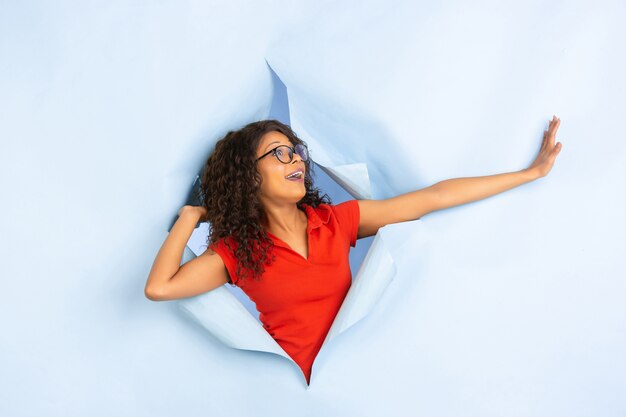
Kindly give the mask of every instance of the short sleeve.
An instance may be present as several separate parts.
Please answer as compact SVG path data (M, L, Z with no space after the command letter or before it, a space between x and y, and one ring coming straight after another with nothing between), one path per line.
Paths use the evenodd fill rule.
M348 236L350 242L350 246L355 247L357 238L358 229L360 221L360 210L358 200L352 199L332 206L335 215L340 228L343 230L345 235Z
M208 246L207 250L210 249L217 253L220 256L224 263L229 275L229 283L237 286L238 278L236 272L236 266L237 260L232 252L226 245L223 239L219 239L218 241Z

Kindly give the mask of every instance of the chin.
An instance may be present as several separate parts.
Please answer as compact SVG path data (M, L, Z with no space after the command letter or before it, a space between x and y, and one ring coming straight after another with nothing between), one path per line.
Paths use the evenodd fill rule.
M297 198L298 200L296 201L299 201L306 196L306 189L305 192L304 192L300 194L299 195Z

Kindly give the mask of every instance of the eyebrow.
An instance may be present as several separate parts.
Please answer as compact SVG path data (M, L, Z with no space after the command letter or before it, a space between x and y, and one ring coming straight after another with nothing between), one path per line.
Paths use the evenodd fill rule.
M271 145L275 143L280 143L280 141L276 141L272 142L266 146L264 150L268 150L266 149ZM291 143L289 144L292 146L294 146Z
M264 150L268 150L267 149L271 144L276 143L280 143L279 141L276 141L272 142L266 146Z

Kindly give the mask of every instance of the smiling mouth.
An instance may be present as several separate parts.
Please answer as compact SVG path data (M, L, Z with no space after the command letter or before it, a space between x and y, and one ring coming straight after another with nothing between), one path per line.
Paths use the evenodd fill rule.
M286 180L297 181L302 181L304 177L304 173L301 171L299 171L295 173L284 178L288 179Z

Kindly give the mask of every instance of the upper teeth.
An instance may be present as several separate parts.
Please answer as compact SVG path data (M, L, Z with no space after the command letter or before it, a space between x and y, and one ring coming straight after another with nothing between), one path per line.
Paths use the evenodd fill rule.
M303 171L297 171L287 176L286 178L292 178L298 176L300 176L302 172Z

